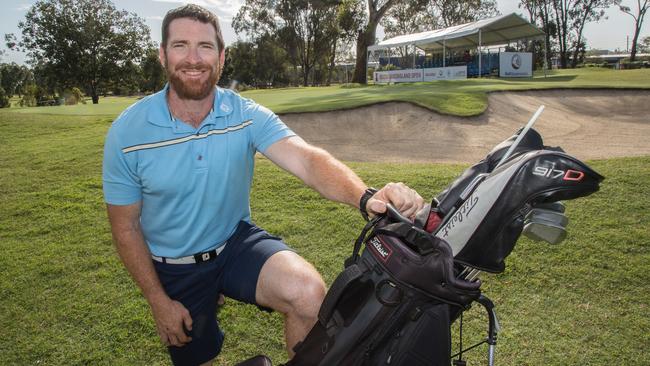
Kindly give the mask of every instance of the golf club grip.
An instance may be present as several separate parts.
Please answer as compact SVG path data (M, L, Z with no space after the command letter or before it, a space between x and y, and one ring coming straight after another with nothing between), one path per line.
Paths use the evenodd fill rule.
M398 221L411 225L414 223L406 217L401 214L392 204L388 203L386 205L388 217L392 218Z

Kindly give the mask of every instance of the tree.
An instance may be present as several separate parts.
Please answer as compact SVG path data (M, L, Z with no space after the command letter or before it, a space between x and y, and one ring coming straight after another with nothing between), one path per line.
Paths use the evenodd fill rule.
M637 50L640 52L646 53L650 53L650 36L646 37L645 36L637 46Z
M630 7L621 5L619 8L623 12L632 16L635 22L635 28L633 39L631 52L630 57L630 61L633 62L635 61L637 50L637 44L639 36L647 10L650 8L650 1L648 0L640 1L642 0L637 0L637 9L636 13L633 13Z
M318 61L331 50L331 37L338 38L329 31L336 28L333 24L336 20L338 0L247 0L233 20L233 27L237 33L247 33L255 42L263 37L271 35L276 37L278 43L285 51L297 71L299 66L303 85L308 85L309 78L312 70Z
M461 1L447 0L433 0L433 5L437 10L443 26L448 27L475 21L482 18L492 17L498 15L497 5L495 0L465 0Z
M621 0L551 0L553 11L554 21L557 26L557 38L559 51L560 67L566 68L571 60L571 67L575 67L577 63L579 53L584 42L583 35L584 26L589 22L598 21L605 17L605 9L614 4L618 3Z
M139 89L144 92L155 92L163 88L167 80L166 73L159 60L159 50L153 46L146 51L145 56L140 65L142 74L142 82Z
M10 106L10 96L7 96L7 95L4 89L1 85L0 88L0 108L6 108ZM0 75L0 85L2 81L1 79L2 75Z
M528 11L531 21L541 26L546 35L546 46L547 62L550 63L553 44L556 44L561 68L575 67L584 51L586 42L583 36L584 27L587 23L602 20L605 16L605 9L614 4L618 4L621 0L520 0L519 6Z
M336 52L334 52L334 58L331 65L329 78L331 78L336 62L347 63L355 58L354 45L358 32L363 26L365 22L365 7L363 1L353 0L343 0L340 5L337 23L340 29L341 33L336 45ZM345 80L348 81L347 70L347 65L345 71L346 75Z
M384 30L386 37L393 37L401 35L422 32L432 30L440 27L441 23L432 4L423 4L403 2L396 5L389 10L384 18L380 22Z
M289 0L280 0L276 11L282 20L279 31L279 39L291 49L295 49L298 62L302 69L303 79L303 85L307 86L310 72L320 58L329 53L331 44L329 40L337 34L332 34L331 29L335 29L336 11L336 7L331 7L335 2L321 1Z
M432 3L422 4L405 2L397 4L391 8L380 22L387 38L408 34L416 33L436 29L440 27L440 20ZM411 60L412 58L409 53L409 46L397 47L397 49L403 60Z
M367 84L367 60L368 54L367 48L375 43L376 35L376 29L379 23L389 9L399 2L396 0L367 0L368 8L368 12L367 21L363 27L359 29L357 34L356 57L356 62L352 82L356 83Z
M557 37L557 26L552 15L553 6L552 8L553 0L521 0L519 7L523 7L528 11L531 23L539 25L545 34L546 60L547 65L551 65L551 59L553 55L553 44L552 39Z
M224 71L222 75L223 85L226 86L232 81L246 85L260 86L279 85L285 85L289 83L289 77L287 73L287 58L286 53L283 48L279 46L276 39L269 34L260 38L255 42L238 41L226 48L226 62L224 66Z
M0 84L4 90L7 96L11 97L15 94L22 94L22 88L25 82L30 76L30 70L26 67L12 62L11 64L0 64L0 74L1 80Z
M254 70L255 79L258 84L275 86L278 85L285 85L289 83L289 78L286 72L288 66L286 61L287 57L286 51L283 49L276 38L270 35L265 35L257 40L254 45L254 60L256 66Z
M84 87L91 96L94 104L98 103L100 91L104 89L142 59L146 49L152 47L149 29L141 18L132 13L116 9L111 0L39 0L30 7L23 21L18 25L22 32L22 40L14 43L13 48L20 48L28 52L29 62L33 65L39 64L42 71L55 81L59 90L76 86Z
M256 68L256 62L255 47L254 43L242 41L240 40L230 45L226 50L226 59L224 69L229 69L231 70L229 74L231 80L235 80L239 83L242 83L248 85L254 85L256 78L255 72Z

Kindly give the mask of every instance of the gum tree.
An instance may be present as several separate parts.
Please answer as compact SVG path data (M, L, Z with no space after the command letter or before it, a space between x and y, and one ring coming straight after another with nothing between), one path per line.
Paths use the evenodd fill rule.
M637 0L637 10L635 14L630 7L621 5L619 7L621 11L633 17L635 24L635 30L633 38L632 47L630 57L630 61L634 62L636 57L637 49L637 44L639 36L643 23L646 13L650 7L650 0Z
M22 34L21 41L11 34L7 38L7 45L13 48L26 51L29 63L33 65L39 64L47 75L54 80L59 88L83 87L90 95L94 104L97 104L101 93L112 81L120 80L119 76L134 64L138 64L146 54L145 50L153 46L150 39L150 32L143 20L132 13L116 9L110 0L40 0L33 4L27 12L24 20L19 23Z

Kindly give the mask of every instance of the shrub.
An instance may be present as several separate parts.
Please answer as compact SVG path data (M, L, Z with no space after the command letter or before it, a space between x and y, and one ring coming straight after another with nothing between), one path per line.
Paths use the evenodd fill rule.
M392 64L388 64L384 66L380 66L377 71L386 71L397 70L401 69L397 66Z
M5 91L1 86L0 88L0 108L5 108L10 107L10 102L9 97Z
M79 103L86 104L83 94L79 88L75 87L71 88L73 89L66 89L63 94L64 102L65 105L75 105Z
M33 84L29 85L24 88L24 93L22 97L19 102L20 107L33 107L37 106L37 97L36 99L37 91L37 86Z

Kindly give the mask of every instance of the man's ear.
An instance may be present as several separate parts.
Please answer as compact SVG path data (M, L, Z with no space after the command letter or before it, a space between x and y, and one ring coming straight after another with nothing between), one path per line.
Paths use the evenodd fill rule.
M221 68L223 68L225 61L225 46L224 48L220 53L220 57L219 59Z

